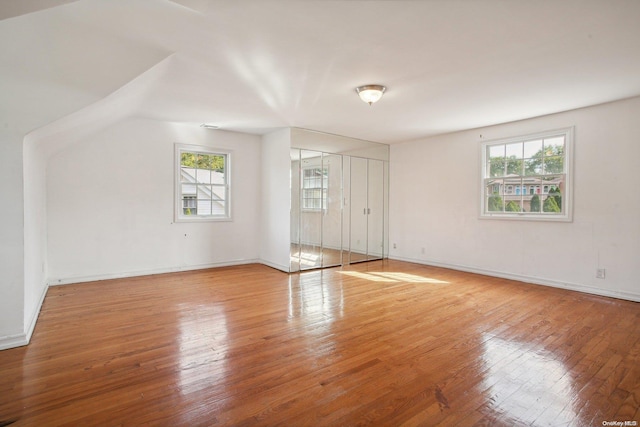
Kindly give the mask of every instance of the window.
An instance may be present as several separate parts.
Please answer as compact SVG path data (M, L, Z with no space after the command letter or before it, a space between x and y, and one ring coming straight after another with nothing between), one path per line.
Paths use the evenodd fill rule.
M569 128L539 134L482 143L482 187L481 218L508 218L571 221L571 177L570 172L573 129Z
M176 151L176 221L211 220L230 220L230 187L229 183L230 161L230 153L222 152L203 147L176 144Z
M196 196L192 196L186 195L183 194L183 215L197 215L197 201Z
M314 168L306 168L302 169L303 176L302 179L302 209L309 210L320 210L325 209L327 205L326 202L328 182L328 168L312 167Z

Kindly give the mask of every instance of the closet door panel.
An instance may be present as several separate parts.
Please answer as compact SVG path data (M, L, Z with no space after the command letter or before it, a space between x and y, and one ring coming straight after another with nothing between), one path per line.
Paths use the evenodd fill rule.
M353 263L367 260L367 237L368 239L367 219L368 215L367 210L367 188L368 184L367 179L367 159L352 157L350 171L350 241L349 262Z
M290 234L291 238L290 247L290 272L296 272L300 270L300 200L301 196L300 181L300 149L291 149L291 156L290 185L291 189L290 212Z
M326 172L322 164L322 152L301 150L300 184L301 188L300 205L300 270L322 267L322 234L323 196L326 178Z
M368 159L367 187L367 260L380 259L383 257L384 245L384 165L383 161Z
M343 214L342 205L342 156L334 154L324 154L322 160L323 168L326 173L326 177L324 185L324 202L322 218L322 266L325 267L342 265L342 218Z

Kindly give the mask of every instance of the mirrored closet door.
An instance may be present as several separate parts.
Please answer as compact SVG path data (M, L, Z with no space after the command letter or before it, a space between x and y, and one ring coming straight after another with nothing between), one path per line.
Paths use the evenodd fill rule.
M343 156L335 154L325 154L323 156L323 168L327 177L325 190L323 197L322 228L322 267L338 266L343 264L343 247L342 238L343 206L342 202L343 194Z
M385 161L301 149L291 149L291 227L290 272L334 266L383 258L385 253L385 229L384 225L386 192L385 187Z

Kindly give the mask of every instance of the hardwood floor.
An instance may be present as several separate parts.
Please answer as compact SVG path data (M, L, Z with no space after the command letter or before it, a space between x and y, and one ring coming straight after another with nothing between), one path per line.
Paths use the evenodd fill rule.
M320 246L291 244L290 257L291 271L307 270L325 267L332 267L382 258L382 256L370 255L353 251L343 250L337 250L325 248L321 248Z
M153 425L182 426L235 425L336 426L466 426L477 425L602 426L604 421L640 421L640 304L397 261L378 261L345 267L288 275L261 265L252 265L61 286L49 288L30 346L0 352L0 424L44 426L70 425L79 426Z

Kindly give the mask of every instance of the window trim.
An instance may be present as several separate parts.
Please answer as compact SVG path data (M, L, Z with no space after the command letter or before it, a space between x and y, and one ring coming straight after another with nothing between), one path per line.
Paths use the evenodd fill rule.
M217 222L232 221L232 172L232 157L233 151L214 147L175 143L174 156L174 222L178 223L197 222ZM181 154L184 152L192 152L212 155L223 155L226 157L225 162L225 184L226 190L225 209L226 211L224 215L183 215L183 208L181 178Z
M327 208L328 180L329 182L329 165L310 165L301 168L301 172L300 201L301 210L305 212L325 212ZM324 177L323 175L321 187L304 188L304 170L314 170L318 169L321 171L326 170L327 187L324 186ZM304 207L305 194L305 190L318 190L318 188L321 192L321 208L314 208Z
M507 138L484 141L481 141L479 145L480 154L479 205L479 219L508 220L544 221L561 222L573 222L573 190L574 126L570 127ZM516 212L511 213L503 212L488 212L485 205L486 191L485 185L487 161L487 155L488 147L494 145L500 145L546 138L563 135L565 138L564 159L565 190L563 196L563 210L562 214L542 213ZM546 195L542 191L541 186L539 195Z

